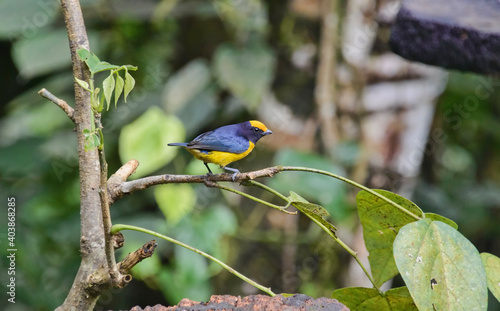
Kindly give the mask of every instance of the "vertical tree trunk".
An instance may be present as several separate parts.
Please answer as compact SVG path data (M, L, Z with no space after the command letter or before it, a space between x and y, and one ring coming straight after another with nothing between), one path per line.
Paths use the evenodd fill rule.
M101 292L109 285L109 275L106 268L106 258L104 248L104 234L99 192L100 178L99 159L97 149L85 152L83 129L91 129L91 117L90 94L74 82L76 104L74 116L78 140L79 174L81 206L80 204L81 226L80 245L82 260L79 270L68 295L64 302L57 310L92 310ZM62 9L67 29L73 67L73 75L82 80L88 80L90 74L87 67L78 57L76 51L81 47L90 50L86 31L80 5L78 0L61 0Z

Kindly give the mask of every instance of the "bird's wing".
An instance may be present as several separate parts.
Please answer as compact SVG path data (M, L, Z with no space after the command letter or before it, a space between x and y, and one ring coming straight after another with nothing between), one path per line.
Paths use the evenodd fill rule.
M232 131L218 131L216 130L214 131L207 132L200 135L187 144L186 148L193 149L197 149L211 151L218 151L234 153L242 153L246 151L249 147L249 141L243 137L236 135L236 133Z

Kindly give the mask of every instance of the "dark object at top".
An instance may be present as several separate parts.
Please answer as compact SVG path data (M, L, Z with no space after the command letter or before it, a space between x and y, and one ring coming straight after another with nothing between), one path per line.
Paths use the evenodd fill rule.
M390 44L393 51L404 58L446 68L487 74L500 73L500 0L404 0L392 29Z

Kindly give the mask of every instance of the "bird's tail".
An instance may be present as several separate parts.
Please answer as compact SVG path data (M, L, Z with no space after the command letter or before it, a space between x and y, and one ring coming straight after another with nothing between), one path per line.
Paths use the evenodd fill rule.
M168 146L179 146L186 147L187 145L187 143L169 143Z

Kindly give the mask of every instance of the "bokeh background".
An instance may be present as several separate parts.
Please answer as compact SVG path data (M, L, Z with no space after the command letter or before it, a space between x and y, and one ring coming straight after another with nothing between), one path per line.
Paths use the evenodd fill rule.
M479 251L500 255L500 80L494 77L445 70L406 61L390 52L388 45L391 24L398 9L398 1L263 0L163 1L111 1L81 0L92 51L109 63L137 65L136 88L126 101L104 113L104 134L110 173L132 158L142 163L132 178L155 174L205 174L205 167L180 148L165 147L168 142L188 141L200 133L223 125L258 118L275 133L261 140L253 153L232 166L245 171L276 165L297 165L329 170L372 187L390 189L415 201L424 211L439 213L456 221L461 232L475 244ZM0 307L5 310L51 310L63 302L79 266L79 195L76 138L71 121L54 105L36 94L43 87L74 106L72 70L64 23L57 0L8 0L0 3L0 198L6 208L9 195L17 199L16 243L18 248L16 265L17 297L15 306L0 299ZM243 198L199 185L180 184L155 187L124 198L112 206L112 222L141 226L166 234L214 255L246 275L277 292L300 292L314 297L329 296L334 289L347 286L370 286L352 263L350 257L304 216L288 216ZM214 294L250 295L259 291L199 255L161 241L154 256L134 268L134 281L124 289L112 290L101 298L96 309L128 309L135 305L175 304L185 297L202 302ZM290 190L327 208L344 241L366 258L355 203L356 189L329 178L291 171L264 181L287 196ZM125 232L126 246L116 254L119 260L151 238L143 234ZM7 284L6 237L6 217L2 216L0 244L1 261L0 284ZM257 189L241 188L268 201L273 199ZM500 310L499 304L490 298L490 310Z

